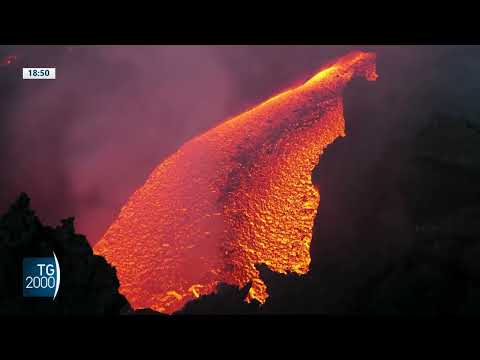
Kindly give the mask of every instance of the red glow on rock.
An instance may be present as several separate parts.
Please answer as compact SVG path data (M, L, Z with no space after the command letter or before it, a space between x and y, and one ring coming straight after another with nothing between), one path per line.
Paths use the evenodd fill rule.
M7 55L1 60L0 64L3 65L10 65L16 62L17 58L17 56L15 55Z

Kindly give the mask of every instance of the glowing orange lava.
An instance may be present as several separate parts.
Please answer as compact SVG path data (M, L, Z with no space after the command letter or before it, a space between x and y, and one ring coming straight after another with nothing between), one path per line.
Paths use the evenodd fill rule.
M362 76L370 80L376 80L375 53L354 52L341 58L300 86L282 93L187 142L175 153L162 162L150 175L146 183L133 194L121 211L118 217L95 247L95 252L104 256L116 268L121 285L120 290L128 299L134 308L149 308L169 313L179 309L188 301L201 295L213 292L220 281L241 286L253 280L249 297L264 302L269 294L254 265L262 262L277 272L292 272L303 274L309 270L312 229L320 198L318 190L311 183L311 174L325 147L344 134L342 89L355 76Z

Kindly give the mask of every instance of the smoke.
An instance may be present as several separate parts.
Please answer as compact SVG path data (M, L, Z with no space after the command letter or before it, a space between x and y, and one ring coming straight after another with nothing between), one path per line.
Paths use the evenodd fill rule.
M76 216L77 229L93 243L101 236L132 192L141 185L156 165L191 137L236 114L278 92L305 80L327 61L355 48L377 52L379 78L368 97L368 103L361 105L372 109L372 139L361 160L373 163L387 145L397 138L412 135L430 114L436 112L458 113L475 121L480 111L480 105L476 99L480 77L480 48L447 46L177 46L85 46L13 47L0 47L0 55L15 53L18 57L16 67L0 67L0 136L2 156L0 163L0 205L3 212L21 190L31 195L33 205L42 220L52 224L70 215ZM23 81L18 78L18 67L48 65L57 67L57 81Z
M35 81L22 85L6 117L9 163L3 165L4 173L10 173L10 193L12 197L21 190L29 193L41 217L45 216L49 222L55 222L71 213L76 216L78 229L94 241L98 238L112 220L122 204L135 189L140 186L156 164L188 138L212 125L214 121L226 116L226 105L231 95L229 75L210 49L205 47L103 47L74 48L56 59L57 81ZM42 59L41 53L34 57Z

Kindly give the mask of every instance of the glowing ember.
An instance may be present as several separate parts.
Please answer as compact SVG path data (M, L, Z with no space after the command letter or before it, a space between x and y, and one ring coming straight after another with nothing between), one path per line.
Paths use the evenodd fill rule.
M14 55L8 55L1 60L0 64L3 65L10 65L14 63L16 61L17 57Z
M376 80L375 54L356 52L343 57L299 87L283 92L252 109L225 122L188 142L156 168L143 186L136 191L122 209L118 217L95 247L95 253L103 255L116 267L121 286L120 290L135 308L149 307L159 311L170 313L180 308L188 301L201 295L213 292L220 281L241 286L253 280L249 297L264 302L268 296L266 288L253 264L265 262L273 271L303 274L309 270L312 229L319 202L319 193L311 181L311 173L325 147L344 134L342 89L355 76L363 76L370 80Z

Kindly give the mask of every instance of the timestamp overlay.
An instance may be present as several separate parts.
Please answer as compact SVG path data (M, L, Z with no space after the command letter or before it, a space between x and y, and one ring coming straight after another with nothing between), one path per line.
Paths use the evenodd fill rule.
M56 79L56 68L23 68L22 76L24 80L28 80L41 79L51 80Z

